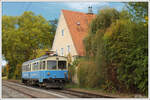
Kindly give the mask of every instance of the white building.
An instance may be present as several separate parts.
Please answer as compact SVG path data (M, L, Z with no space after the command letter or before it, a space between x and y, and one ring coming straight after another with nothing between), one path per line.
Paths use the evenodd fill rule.
M87 36L88 32L88 26L90 22L95 16L92 12L88 13L77 12L73 11L66 10L62 10L61 13L58 23L57 29L56 32L53 43L52 49L54 52L55 50L57 54L61 56L66 56L70 53L72 57L73 61L76 56L83 56L85 55L85 51L83 43L83 39ZM91 11L90 9L89 11Z

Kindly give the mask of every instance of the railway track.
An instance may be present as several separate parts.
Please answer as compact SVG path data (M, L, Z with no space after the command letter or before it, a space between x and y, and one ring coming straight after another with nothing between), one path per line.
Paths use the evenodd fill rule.
M72 95L77 96L81 98L112 98L114 97L104 96L100 95L91 93L84 92L71 90L69 89L65 89L58 92L66 93Z
M48 88L43 88L36 86L28 86L29 87L36 88L37 89L44 90L48 92L53 92L57 94L58 94L62 93L60 94L64 95L68 94L73 96L77 98L113 98L115 97L106 96L97 94L84 92L71 90L72 89L63 89L63 90ZM20 85L26 86L26 85L23 84L23 83L13 82ZM32 97L35 98L37 97Z
M21 90L11 86L7 84L8 85L4 84L4 86L5 86L18 92L28 96L31 98L37 98L37 97L32 95L29 93L27 93Z
M60 95L55 93L46 91L44 90L38 89L31 87L23 85L19 83L14 82L16 83L6 81L4 82L3 80L3 86L5 86L18 92L26 95L29 97L34 98L67 98L67 96Z

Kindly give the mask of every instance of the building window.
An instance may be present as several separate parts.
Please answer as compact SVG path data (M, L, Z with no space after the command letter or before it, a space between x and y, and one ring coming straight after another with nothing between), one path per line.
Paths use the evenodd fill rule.
M70 51L70 45L67 45L68 54Z
M63 56L63 48L61 48L61 56Z
M58 55L57 48L56 50L56 54Z
M64 36L64 29L62 29L62 36Z

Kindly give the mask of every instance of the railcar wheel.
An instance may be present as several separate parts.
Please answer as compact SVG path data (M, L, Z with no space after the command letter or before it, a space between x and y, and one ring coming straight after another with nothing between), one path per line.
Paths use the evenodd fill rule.
M62 86L59 87L60 91L61 90L65 88Z
M40 83L38 84L40 88L43 88L44 87L43 83Z

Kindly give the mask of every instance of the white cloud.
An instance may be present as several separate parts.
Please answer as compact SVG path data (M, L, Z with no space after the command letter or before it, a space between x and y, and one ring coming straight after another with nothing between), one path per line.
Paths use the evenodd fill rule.
M73 2L71 3L65 3L67 6L73 9L84 10L86 9L86 11L88 7L91 6L94 8L94 7L98 8L96 7L107 6L109 5L109 3L103 2L81 2L75 3L77 2Z

